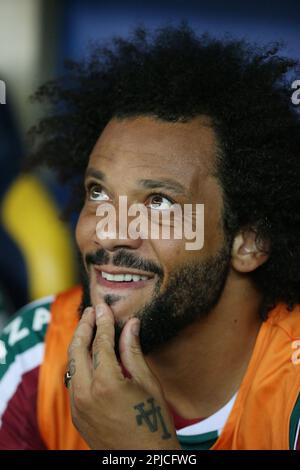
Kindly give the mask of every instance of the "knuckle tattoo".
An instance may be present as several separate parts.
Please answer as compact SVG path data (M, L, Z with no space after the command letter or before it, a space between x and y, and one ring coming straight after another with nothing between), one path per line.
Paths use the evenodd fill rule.
M101 352L97 351L93 354L93 367L95 371L98 367L100 363L100 353Z

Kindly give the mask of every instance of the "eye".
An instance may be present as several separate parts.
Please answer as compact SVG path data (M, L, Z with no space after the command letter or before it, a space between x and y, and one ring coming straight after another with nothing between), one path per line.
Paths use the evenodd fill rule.
M91 183L91 184L87 186L87 198L92 201L105 201L109 200L109 196L108 195L104 190L101 185L93 183Z
M149 197L148 200L149 201L147 205L150 209L159 210L168 210L174 203L171 199L163 195L159 194L154 194Z

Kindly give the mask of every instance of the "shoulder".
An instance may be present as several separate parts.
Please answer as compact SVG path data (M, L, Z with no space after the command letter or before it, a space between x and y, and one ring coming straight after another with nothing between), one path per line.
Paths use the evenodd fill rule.
M42 359L45 336L50 319L50 309L55 296L49 296L33 302L25 306L17 312L11 321L4 328L0 337L0 384L11 368L13 367L18 370L18 373L24 373L40 364Z
M300 339L300 305L296 304L290 312L284 303L280 303L271 311L267 320L271 327L275 328L280 331L286 338L293 339Z
M22 308L5 327L0 336L0 449L43 449L44 445L39 434L36 415L36 402L40 367L44 356L44 342L47 329L51 316L50 310L55 296L50 296L31 303Z
M267 321L271 329L270 342L267 346L270 351L267 374L268 378L267 383L272 391L272 395L280 395L285 407L291 402L292 407L289 413L289 449L300 449L300 305L295 305L293 309L289 311L286 305L282 303L277 305L270 315ZM265 357L267 353L265 350Z

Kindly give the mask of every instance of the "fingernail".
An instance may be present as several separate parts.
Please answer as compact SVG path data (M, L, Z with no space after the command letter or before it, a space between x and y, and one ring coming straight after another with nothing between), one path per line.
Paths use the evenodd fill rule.
M131 330L133 335L138 336L139 336L140 328L140 321L139 321L137 322L136 322L132 325Z
M81 318L85 317L91 312L92 308L93 307L86 307L88 308L84 308L86 309L84 310Z
M96 317L99 318L103 315L104 311L102 306L101 305L97 305L96 308Z

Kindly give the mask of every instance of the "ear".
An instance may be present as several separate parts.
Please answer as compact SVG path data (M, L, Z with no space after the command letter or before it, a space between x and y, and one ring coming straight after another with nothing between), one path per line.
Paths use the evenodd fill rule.
M269 243L270 242L258 239L257 233L251 229L247 229L238 233L234 239L232 248L231 257L232 267L239 272L244 272L244 273L253 271L265 262L269 257Z

